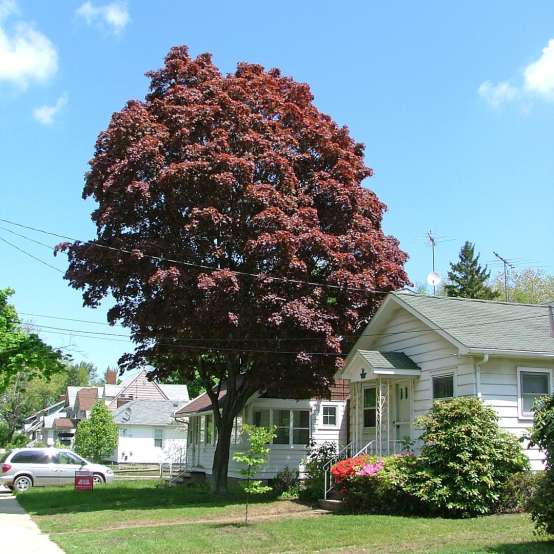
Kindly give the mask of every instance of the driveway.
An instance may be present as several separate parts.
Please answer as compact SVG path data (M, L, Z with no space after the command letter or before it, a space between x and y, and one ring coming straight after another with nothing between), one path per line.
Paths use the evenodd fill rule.
M18 552L26 554L63 554L63 551L49 539L47 535L41 533L37 526L17 502L16 498L11 494L9 490L0 487L0 543L2 546L2 552Z

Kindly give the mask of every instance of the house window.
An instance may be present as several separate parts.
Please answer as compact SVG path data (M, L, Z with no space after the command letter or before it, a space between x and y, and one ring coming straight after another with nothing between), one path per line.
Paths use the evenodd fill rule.
M337 410L336 406L323 406L323 412L322 416L323 420L323 425L335 426L337 421Z
M270 413L269 409L258 409L253 411L253 425L257 427L266 427L266 428L270 427Z
M310 437L310 412L307 410L294 410L292 419L293 423L293 445L307 445Z
M290 423L291 419L289 410L274 410L273 415L273 421L276 426L276 436L274 439L274 444L290 444Z
M433 399L441 399L450 398L454 397L454 377L451 373L451 375L446 375L435 377L433 377Z
M529 418L533 417L533 406L537 398L550 393L550 374L549 370L539 371L541 370L519 370L519 376L520 416Z
M363 389L363 411L364 427L368 428L375 427L376 425L377 400L376 389L375 387L371 387Z
M157 448L162 448L163 446L163 429L155 429L154 432L154 446Z
M213 427L212 423L213 417L211 414L205 416L205 444L212 444L213 442Z

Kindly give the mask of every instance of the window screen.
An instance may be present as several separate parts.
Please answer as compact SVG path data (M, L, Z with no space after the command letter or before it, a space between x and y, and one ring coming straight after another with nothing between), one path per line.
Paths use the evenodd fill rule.
M452 374L447 376L433 377L433 399L439 399L450 398L454 396L454 378Z
M310 435L310 412L307 410L294 410L293 413L293 444L298 445L307 445L309 441Z
M274 439L274 444L290 444L290 410L274 410L274 425L276 425L276 436Z
M323 424L326 425L336 425L336 406L323 406Z
M376 399L377 401L376 388L374 387L364 389L363 394L363 407L364 427L368 427L370 428L376 426Z
M533 407L535 400L541 396L548 394L550 386L549 381L549 374L541 372L520 372L520 378L522 412L525 414L532 414Z

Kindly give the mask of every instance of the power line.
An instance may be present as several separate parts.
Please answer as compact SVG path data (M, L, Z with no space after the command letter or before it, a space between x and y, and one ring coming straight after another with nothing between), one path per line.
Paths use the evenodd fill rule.
M427 329L411 329L386 333L372 333L356 335L346 335L341 338L377 337L412 334L420 334L437 331L449 331L467 328L473 328L534 319L547 318L548 314L521 317L504 319L447 327L430 327ZM301 341L311 341L326 340L326 337L294 337L290 338L270 337L254 337L239 339L220 339L212 337L197 338L171 337L167 337L171 340L184 342L188 343L193 342L207 342L211 341L220 343L227 342L251 342L265 340L271 340L280 342ZM25 325L38 328L47 332L51 331L70 333L79 333L81 337L85 338L108 337L124 338L132 340L130 336L125 334L83 330L84 329L74 329L44 325L35 323L22 323ZM170 342L166 344L174 346L181 343ZM73 321L70 317L66 319Z
M360 292L387 295L390 291L381 290L370 288L365 288L351 287L291 278L275 276L268 274L253 273L227 268L221 268L159 256L144 253L140 253L143 257L167 263L171 263L208 271L220 271L225 269L234 274L242 276L267 279L286 283L344 290L356 292ZM63 235L38 228L22 224L2 218L0 218L0 221L12 225L75 242L84 242L69 236ZM132 255L136 253L131 250L105 245L92 241L85 241L91 246Z
M0 237L0 241L4 242L20 252L40 263L62 274L66 273L62 270L37 257L2 237Z

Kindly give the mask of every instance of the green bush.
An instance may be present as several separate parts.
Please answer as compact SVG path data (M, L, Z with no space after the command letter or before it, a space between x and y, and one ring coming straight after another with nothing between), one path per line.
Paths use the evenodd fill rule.
M299 494L299 474L298 470L292 470L286 467L278 473L271 483L272 490L274 495L289 498L296 498Z
M502 513L518 513L527 511L530 507L530 499L534 497L539 486L544 477L544 472L523 471L514 474L510 476L500 494L498 505L495 511Z
M334 460L337 454L336 444L332 442L326 442L318 444L311 440L309 444L309 451L304 466L305 477L299 491L299 495L301 499L309 502L316 502L323 497L324 481L324 476L325 472L323 468L325 464Z
M484 405L482 401L473 397L461 397L435 402L429 415L418 418L417 423L423 430L421 437L423 444L421 455L410 471L405 486L406 491L426 504L431 513L448 516L465 517L492 513L498 505L502 491L512 474L528 469L529 463L516 437L499 429L497 414L493 409Z
M340 483L345 510L354 513L389 514L400 515L413 515L425 513L426 505L406 491L406 483L412 467L418 462L414 456L391 456L380 459L369 457L368 463L373 466L382 462L382 469L370 476L354 474Z
M530 438L530 445L539 447L546 454L546 468L544 476L529 503L529 509L536 528L539 533L550 534L554 535L554 394L537 399L534 408L534 423Z
M27 436L22 433L17 432L12 435L10 442L5 445L5 448L8 449L21 448L26 446L31 441Z

